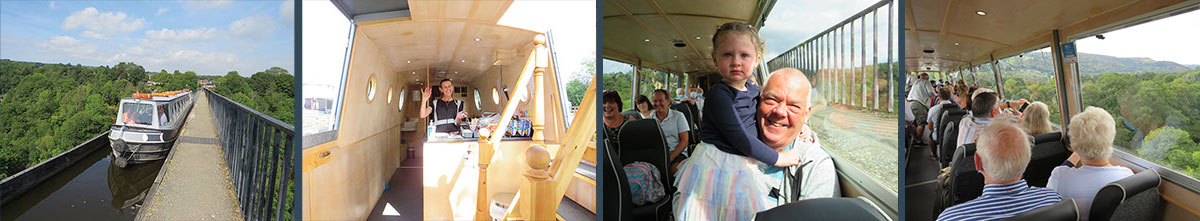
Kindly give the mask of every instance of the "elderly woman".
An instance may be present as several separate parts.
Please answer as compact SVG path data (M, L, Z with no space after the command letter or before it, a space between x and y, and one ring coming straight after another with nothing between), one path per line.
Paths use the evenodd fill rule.
M1111 182L1133 175L1132 171L1128 168L1111 165L1110 159L1115 132L1115 122L1110 114L1101 108L1087 107L1084 111L1071 118L1068 133L1071 139L1070 147L1079 158L1078 162L1071 162L1067 165L1057 167L1052 171L1047 187L1056 191L1064 198L1074 199L1077 203L1081 220L1086 220L1089 213L1092 200L1099 189ZM1071 164L1075 166L1067 166Z
M1044 103L1039 101L1030 103L1024 112L1021 113L1021 126L1025 128L1029 135L1033 135L1051 132L1055 130L1050 124L1048 106Z
M616 150L620 151L617 135L621 126L627 121L634 120L632 116L623 115L621 112L623 103L618 92L612 90L608 90L603 93L602 98L603 103L602 109L605 138L609 145Z

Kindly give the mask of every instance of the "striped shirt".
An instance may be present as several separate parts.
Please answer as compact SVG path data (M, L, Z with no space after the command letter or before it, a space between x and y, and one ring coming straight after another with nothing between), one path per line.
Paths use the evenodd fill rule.
M1029 187L1025 180L1007 184L986 184L980 197L951 207L945 210L938 216L937 220L996 220L1010 217L1060 202L1062 198L1054 191L1046 188Z
M989 125L993 118L978 118L969 116L968 112L968 116L961 120L958 127L959 129L959 133L957 139L957 143L956 147L966 144L977 143L975 142L983 128Z

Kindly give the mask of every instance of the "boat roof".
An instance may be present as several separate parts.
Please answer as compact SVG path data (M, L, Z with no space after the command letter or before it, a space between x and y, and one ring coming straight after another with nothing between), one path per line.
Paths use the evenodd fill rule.
M914 0L905 5L905 59L907 72L925 71L936 72L948 71L980 64L1049 46L1052 39L1052 31L1058 29L1063 43L1142 23L1188 10L1194 10L1200 2L1196 0L1076 0L1054 1L1032 0L992 1Z
M775 0L739 1L706 1L700 2L689 0L603 0L603 33L622 33L603 35L603 53L605 58L637 65L640 60L643 66L665 71L694 73L698 72L713 73L717 71L712 60L712 36L715 29L725 23L737 21L761 27L774 4ZM674 43L685 43L682 48Z
M512 4L512 0L496 1L488 0L456 1L396 1L374 0L361 1L333 0L334 5L356 25L356 34L365 35L380 51L400 73L414 73L413 80L420 82L448 78L468 82L480 76L495 65L512 64L513 57L523 57L525 50L532 46L532 40L539 32L498 24L500 19Z
M191 93L190 91L184 91L171 96L150 96L150 98L125 97L120 100L123 101L143 101L162 102L171 101L177 98L187 95Z

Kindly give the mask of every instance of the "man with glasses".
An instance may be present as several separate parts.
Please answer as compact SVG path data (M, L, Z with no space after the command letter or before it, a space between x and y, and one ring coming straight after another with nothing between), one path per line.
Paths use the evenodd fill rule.
M467 113L463 109L463 101L453 98L454 87L450 79L444 79L440 81L440 91L442 96L431 103L430 100L432 88L425 88L422 92L422 103L420 115L423 118L428 118L432 120L431 126L435 126L435 132L442 133L455 133L459 132L458 122L467 117Z

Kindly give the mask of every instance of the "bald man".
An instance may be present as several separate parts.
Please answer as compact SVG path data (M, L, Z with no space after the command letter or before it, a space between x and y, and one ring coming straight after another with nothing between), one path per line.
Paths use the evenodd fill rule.
M761 139L766 145L779 152L796 149L803 153L798 165L786 167L777 167L758 162L763 170L769 188L773 189L767 198L779 205L801 200L826 197L835 197L839 191L835 168L832 159L820 146L817 136L806 124L811 112L809 101L811 86L807 76L798 69L786 68L772 73L761 92L756 115Z
M1031 143L1024 130L1013 117L999 117L984 128L976 142L977 150L974 156L976 170L983 174L985 186L982 191L982 195L972 200L948 208L939 215L937 220L997 220L1007 218L1060 202L1062 199L1058 193L1046 188L1030 187L1022 177L1031 156Z

